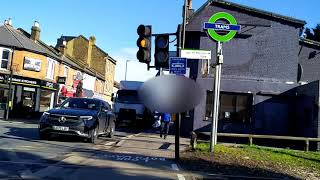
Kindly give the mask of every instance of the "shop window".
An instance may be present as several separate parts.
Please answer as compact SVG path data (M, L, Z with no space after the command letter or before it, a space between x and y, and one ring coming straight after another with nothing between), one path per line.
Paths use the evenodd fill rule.
M1 65L0 68L3 69L8 69L9 64L10 56L11 51L8 49L6 49L0 48L0 58L1 56L0 62L1 60L0 65Z
M54 95L53 97L54 92L49 90L43 90L42 88L40 96L40 107L39 111L42 112L47 111L52 108L51 106L53 101Z
M47 58L48 63L47 70L46 78L51 79L55 78L54 77L54 60L49 58Z

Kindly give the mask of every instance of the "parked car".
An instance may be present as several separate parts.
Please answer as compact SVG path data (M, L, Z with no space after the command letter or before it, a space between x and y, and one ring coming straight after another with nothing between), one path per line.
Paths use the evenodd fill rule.
M106 102L102 100L97 99L85 98L69 98L57 107L46 112L44 112L39 122L39 133L40 139L49 139L51 134L76 136L83 137L91 143L95 143L98 136L101 135L106 135L109 137L113 137L115 129L115 116L111 109L110 105Z

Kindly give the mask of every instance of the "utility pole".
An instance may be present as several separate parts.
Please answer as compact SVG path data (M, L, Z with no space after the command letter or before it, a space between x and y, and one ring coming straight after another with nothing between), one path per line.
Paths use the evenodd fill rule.
M10 60L10 75L8 79L7 80L9 84L9 89L7 103L6 109L6 113L5 120L8 120L9 118L10 109L12 106L12 90L11 92L12 86L12 85L13 67L12 69L13 65L13 60L15 48L13 47Z
M125 80L127 80L127 65L128 61L129 61L131 60L126 60L125 73Z
M214 146L216 145L217 141L217 127L219 118L219 114L220 96L220 91L221 71L221 67L223 62L222 47L222 42L218 41L217 43L216 54L217 55L215 68L215 72L214 85L213 90L214 88L213 95L213 115L211 127L211 135L210 148L210 152L214 152Z
M188 6L188 0L185 0L183 8L183 19L182 30L182 34L181 31L181 27L179 24L177 34L178 43L177 46L178 47L177 54L179 58L181 54L181 48L182 50L185 46L185 42L186 22ZM181 113L177 113L176 115L175 126L175 160L178 161L180 160L180 129L181 117ZM182 42L181 40L182 37Z

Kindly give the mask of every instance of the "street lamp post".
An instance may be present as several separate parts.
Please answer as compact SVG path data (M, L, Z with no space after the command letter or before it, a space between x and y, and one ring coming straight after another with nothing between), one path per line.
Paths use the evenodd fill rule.
M131 60L126 60L125 73L125 80L127 80L127 65L128 61L129 61Z

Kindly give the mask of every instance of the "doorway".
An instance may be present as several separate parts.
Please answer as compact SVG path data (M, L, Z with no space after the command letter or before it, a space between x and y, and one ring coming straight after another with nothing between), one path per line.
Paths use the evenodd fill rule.
M36 99L35 101L36 97L36 89L34 88L27 87L23 87L22 95L21 99L22 97L22 108L25 113L31 113L35 111L35 105Z

